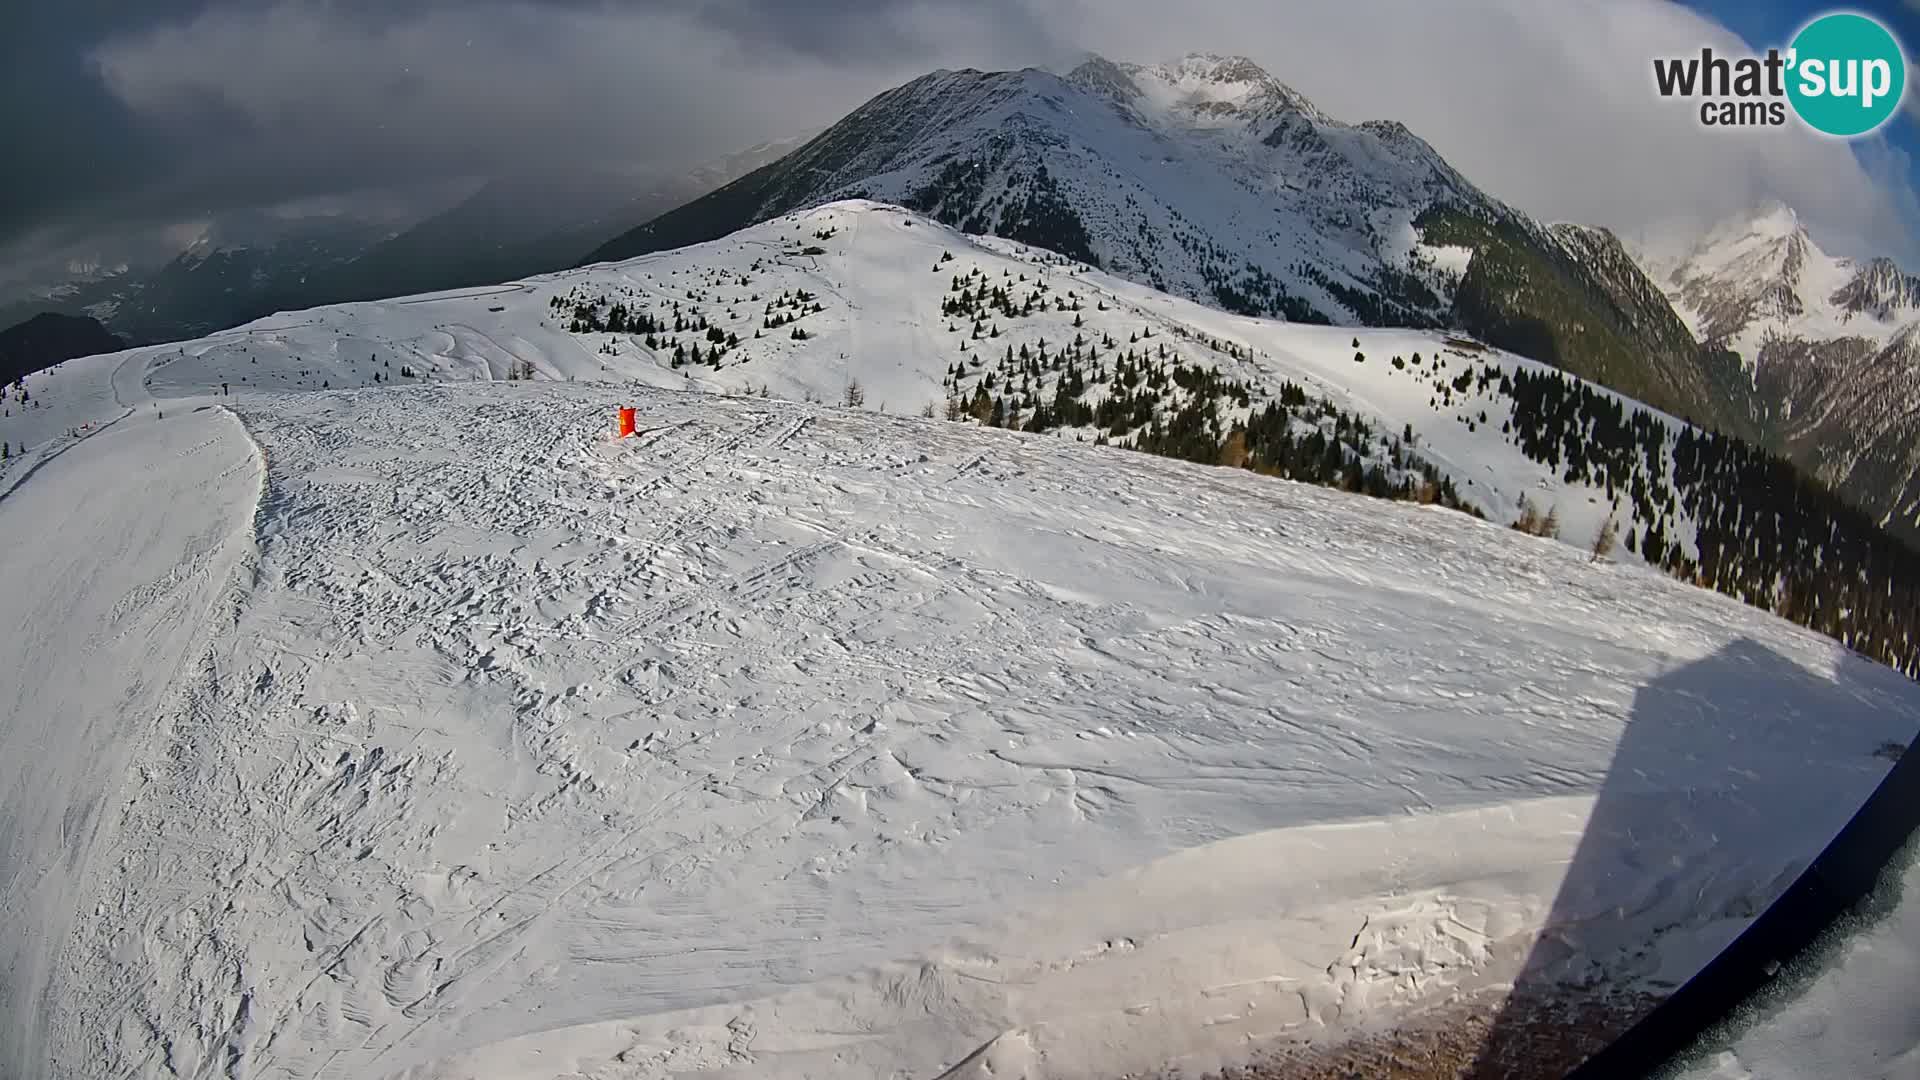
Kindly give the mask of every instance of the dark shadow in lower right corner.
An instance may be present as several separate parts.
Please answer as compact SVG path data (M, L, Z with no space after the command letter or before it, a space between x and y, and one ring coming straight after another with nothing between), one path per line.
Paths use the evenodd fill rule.
M1881 871L1920 824L1920 739L1916 739L1849 819L1849 802L1885 764L1873 757L1887 724L1870 703L1882 695L1851 680L1906 682L1899 674L1850 656L1831 679L1812 673L1755 641L1741 639L1642 687L1541 935L1462 1077L1468 1080L1615 1080L1644 1076L1682 1051L1700 1032L1732 1010L1872 889ZM1699 922L1703 904L1730 905L1704 914L1728 918L1751 916L1730 896L1779 896L1742 933L1664 999L1612 988L1585 967L1589 958L1628 955L1655 929ZM1820 852L1790 881L1741 880L1737 860L1720 861L1722 836L1747 844L1770 834ZM1822 848L1806 837L1815 822L1834 838ZM1667 869L1715 863L1682 881Z

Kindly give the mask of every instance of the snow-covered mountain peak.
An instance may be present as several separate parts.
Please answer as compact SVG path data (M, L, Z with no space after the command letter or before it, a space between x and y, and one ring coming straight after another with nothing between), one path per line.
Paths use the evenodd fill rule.
M1329 119L1305 98L1246 57L1198 53L1135 71L1134 80L1149 96L1196 116L1260 115L1278 109L1304 114L1319 123Z
M1123 103L1130 102L1139 96L1140 89L1133 79L1132 71L1138 70L1137 65L1122 65L1097 54L1090 56L1066 75L1065 80L1071 85L1095 95Z
M1703 339L1733 347L1751 364L1764 338L1789 331L1793 323L1817 312L1846 281L1847 264L1826 254L1815 243L1795 211L1781 203L1771 201L1713 225L1662 277L1680 305L1695 316L1695 329Z
M1822 251L1799 214L1782 203L1769 201L1719 223L1690 241L1684 229L1641 240L1635 253L1695 333L1710 344L1737 352L1750 377L1758 408L1789 455L1833 488L1844 490L1875 515L1908 528L1920 520L1920 423L1916 392L1920 390L1920 279L1888 258L1848 259Z
M1048 83L1058 83L1058 77L1038 68L1026 68L1014 70L989 70L967 67L958 69L942 68L930 72L880 96L876 101L898 96L915 97L931 93L976 91L981 88L1004 89L1044 89Z
M1174 60L1155 65L1152 69L1171 78L1190 78L1221 85L1278 85L1272 76L1251 59L1240 55L1228 55L1202 51L1187 54Z
M1805 235L1805 226L1801 223L1798 213L1792 207L1776 198L1759 202L1747 213L1727 220L1721 224L1729 229L1739 227L1753 234L1764 235L1786 238Z
M1479 221L1513 216L1454 171L1428 146L1398 124L1349 125L1328 117L1249 59L1201 54L1148 66L1092 56L1065 75L1039 71L934 71L874 98L746 187L690 204L600 248L592 261L615 261L648 251L700 242L794 210L861 196L905 206L960 228L1035 244L1165 290L1239 311L1315 321L1430 326L1445 321L1453 279L1415 258L1414 219L1438 206L1469 209Z
M1101 56L1092 56L1065 77L1069 85L1115 101L1124 111L1152 125L1197 128L1241 127L1295 113L1317 124L1330 124L1334 121L1307 99L1247 57L1200 52L1155 64L1117 63Z
M1851 278L1828 299L1850 314L1861 315L1883 321L1911 318L1920 310L1920 277L1903 271L1891 258L1878 257L1858 266Z
M1783 204L1773 202L1725 220L1709 230L1695 246L1689 259L1688 276L1736 274L1750 279L1765 278L1770 285L1784 286L1790 291L1797 289L1810 256L1821 255L1795 211Z
M1648 260L1655 275L1703 338L1736 349L1750 365L1757 363L1766 341L1860 337L1883 343L1920 313L1920 278L1907 273L1890 259L1878 258L1862 262L1830 255L1817 244L1799 215L1784 203L1767 202L1715 224L1673 260Z

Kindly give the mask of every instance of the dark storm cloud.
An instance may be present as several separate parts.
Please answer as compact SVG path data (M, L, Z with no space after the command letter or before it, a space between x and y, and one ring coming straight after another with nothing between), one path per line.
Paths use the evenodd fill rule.
M1057 27L1018 0L792 0L786 3L763 0L682 0L679 9L753 47L822 60L870 62L893 57L923 58L940 52L939 41L931 40L944 20L950 24L965 22L990 27L1000 61L1014 63L1036 60L1058 51Z
M67 4L0 4L0 145L6 148L7 167L0 169L0 241L49 216L108 197L129 187L126 177L148 171L159 157L159 149L148 142L122 106L88 70L83 51L93 42L90 27L113 24L115 4L85 1ZM154 5L163 15L166 5Z
M627 4L578 0L336 0L324 3L260 0L165 0L135 4L79 0L62 4L0 4L0 83L7 91L6 146L19 166L0 171L0 250L37 228L43 241L86 229L197 216L212 210L271 204L373 186L401 188L458 177L601 166L681 165L822 124L884 87L939 63L1022 63L1051 49L1046 29L1020 0L796 0L641 0Z
M1270 0L334 0L0 0L0 124L10 166L0 170L0 265L31 240L43 249L79 233L196 220L209 212L431 185L443 193L458 177L690 163L822 126L877 92L935 67L1061 64L1085 46L1116 57L1155 60L1193 49L1247 53L1343 119L1401 119L1490 191L1548 218L1633 226L1722 215L1761 197L1783 198L1836 237L1911 256L1919 213L1906 154L1894 145L1856 147L1779 132L1705 139L1688 111L1665 108L1646 91L1648 57L1711 44L1742 46L1725 28L1666 0L1458 0L1346 0L1277 10Z

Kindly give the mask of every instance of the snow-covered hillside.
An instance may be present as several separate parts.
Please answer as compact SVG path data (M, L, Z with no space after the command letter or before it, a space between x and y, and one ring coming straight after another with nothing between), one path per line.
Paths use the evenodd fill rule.
M31 451L0 488L0 609L12 624L0 728L0 924L28 929L0 941L0 1075L263 1077L1087 1077L1276 1054L1359 1070L1389 1037L1463 1057L1552 1035L1570 1054L1592 1046L1685 978L1783 889L1887 773L1886 746L1920 731L1920 688L1817 635L1636 565L1514 533L1497 518L1536 489L1575 520L1581 487L1550 478L1470 407L1480 373L1535 371L1525 362L1428 332L1328 330L1221 315L999 240L976 243L891 207L824 207L706 247L480 291L295 313L194 342L70 362L29 379ZM1166 352L1172 387L1212 371L1267 396L1291 386L1388 434L1419 420L1413 444L1496 521L1106 446L905 414L977 396L1008 351L1068 348L1078 370L1093 397L1127 391L1118 355ZM1582 1009L1580 1030L1501 1004L1510 997ZM637 437L610 437L618 405L638 408ZM605 331L614 303L654 329ZM790 400L840 397L857 381L864 408Z
M869 410L946 415L950 397L965 403L983 387L1012 401L1053 402L1069 354L1089 385L1080 400L1094 406L1112 396L1123 357L1213 372L1250 390L1246 403L1223 406L1220 424L1246 419L1292 384L1318 402L1370 423L1367 437L1344 436L1397 478L1417 458L1452 480L1462 501L1498 523L1514 521L1523 498L1560 518L1562 538L1583 547L1615 511L1624 534L1659 531L1684 550L1692 545L1692 524L1681 506L1648 516L1624 494L1636 476L1655 487L1672 471L1668 457L1611 478L1567 481L1564 464L1527 455L1507 429L1517 403L1500 389L1498 375L1551 369L1443 332L1330 328L1237 316L1179 299L1008 240L969 237L898 208L856 201L791 215L713 243L496 287L291 313L154 353L151 383L163 395L227 383L230 390L343 388L436 379L504 379L523 366L542 379L636 382L643 385L838 402L857 383ZM28 383L44 404L60 405L59 372ZM1104 426L1057 427L1061 437L1095 440ZM1336 437L1336 417L1295 423ZM1173 384L1164 402L1180 401L1185 390ZM953 307L963 291L971 298L964 312ZM1670 435L1683 425L1660 416ZM639 331L642 316L660 325Z
M987 1044L1047 1076L1091 1076L1183 1053L1238 1053L1258 1041L1359 1034L1514 976L1542 919L1594 947L1561 976L1669 986L1780 889L1885 772L1875 748L1920 726L1920 691L1821 640L1725 600L1439 509L1394 505L1111 449L797 404L602 387L493 384L244 396L233 403L267 469L257 509L245 471L197 498L209 519L254 513L253 546L204 621L182 606L168 641L203 635L162 701L127 718L108 754L7 757L39 784L70 785L107 809L93 849L63 833L33 833L24 865L85 852L72 936L38 954L51 996L37 1050L88 1075L170 1066L181 1075L561 1075L599 1054L598 1075L653 1076L702 1067L724 1075L929 1075ZM42 531L40 502L87 498L94 475L133 479L95 530L150 517L136 469L162 438L187 440L159 497L187 512L199 456L217 473L245 442L216 410L152 420L137 410L0 501L0 524L14 553L90 551L86 530ZM37 636L8 737L118 712L123 680L165 684L166 666L110 663L75 685L72 654ZM178 571L128 578L129 596L171 598L209 564L187 552ZM73 641L111 641L142 602L59 623ZM49 582L94 580L23 561L6 597L33 603ZM619 402L640 407L640 437L615 444L605 423ZM131 759L125 787L60 764ZM72 710L37 711L54 685L76 697ZM495 1041L599 1023L493 1052Z

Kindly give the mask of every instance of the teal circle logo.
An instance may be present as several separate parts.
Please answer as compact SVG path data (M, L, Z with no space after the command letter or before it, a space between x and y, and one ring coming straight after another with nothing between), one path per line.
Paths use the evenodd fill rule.
M1859 14L1844 12L1825 15L1805 25L1790 45L1787 95L1796 113L1810 126L1825 134L1848 137L1871 133L1888 120L1899 108L1905 92L1906 63L1902 49L1889 30L1873 19Z

